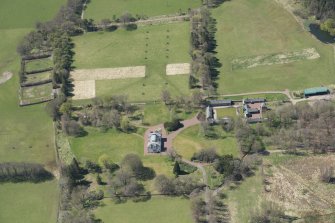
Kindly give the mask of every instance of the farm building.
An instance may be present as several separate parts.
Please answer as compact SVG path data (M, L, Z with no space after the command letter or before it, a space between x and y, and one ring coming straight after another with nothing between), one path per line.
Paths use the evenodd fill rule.
M262 121L262 117L263 111L265 111L267 109L266 104L266 100L264 99L260 99L247 99L243 100L243 109L244 115L249 123L253 123Z
M209 105L206 109L206 119L209 123L213 124L211 123L214 123L214 109L210 106Z
M306 98L311 96L322 95L329 94L330 92L328 88L324 87L315 87L317 88L313 88L305 89L304 91L304 95Z
M232 100L210 100L209 103L210 106L213 107L228 106L232 106L233 103Z
M160 132L158 131L154 131L156 132L151 132L148 137L148 143L147 148L149 153L160 153L162 150L162 136Z

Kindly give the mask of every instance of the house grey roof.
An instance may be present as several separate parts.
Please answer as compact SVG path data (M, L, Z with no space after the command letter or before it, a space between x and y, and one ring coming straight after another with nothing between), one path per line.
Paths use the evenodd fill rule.
M156 131L157 132L151 132L148 137L148 143L147 148L149 153L160 153L162 149L162 137L161 133Z
M230 105L232 104L232 100L210 100L209 103L211 106L225 106Z

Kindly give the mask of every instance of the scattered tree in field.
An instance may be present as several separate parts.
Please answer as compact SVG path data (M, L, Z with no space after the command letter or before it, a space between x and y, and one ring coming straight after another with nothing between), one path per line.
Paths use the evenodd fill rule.
M161 94L161 98L162 100L165 104L166 105L170 103L171 101L171 96L169 91L165 89L164 89Z
M191 159L193 161L195 160L203 162L210 163L214 162L219 157L217 153L215 148L209 148L207 149L202 149L198 152L194 153Z

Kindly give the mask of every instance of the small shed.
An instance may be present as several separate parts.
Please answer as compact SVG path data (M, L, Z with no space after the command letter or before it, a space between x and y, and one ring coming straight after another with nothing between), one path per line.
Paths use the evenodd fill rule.
M328 88L324 87L315 87L317 88L313 88L305 89L304 91L304 95L306 98L311 96L322 95L329 94L330 92Z

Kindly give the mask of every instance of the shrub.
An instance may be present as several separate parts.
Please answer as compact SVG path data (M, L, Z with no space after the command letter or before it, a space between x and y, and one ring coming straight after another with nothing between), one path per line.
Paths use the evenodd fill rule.
M216 152L215 148L210 148L208 149L203 149L193 155L191 159L193 161L195 160L208 163L212 163L213 162L219 157L217 153Z
M180 120L175 118L174 120L173 118L173 120L169 122L165 122L164 124L164 128L168 131L170 132L178 130L178 129L183 127L183 125L180 121Z

